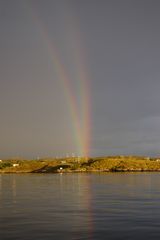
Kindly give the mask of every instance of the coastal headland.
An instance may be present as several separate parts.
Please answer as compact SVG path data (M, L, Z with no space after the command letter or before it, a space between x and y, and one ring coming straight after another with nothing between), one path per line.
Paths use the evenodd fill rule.
M0 160L0 173L61 173L84 172L127 172L156 171L160 171L160 159L158 158L141 157L135 156L108 156L106 157L100 157L90 158L76 157L56 159L57 158L47 158L30 160L20 159L10 159Z

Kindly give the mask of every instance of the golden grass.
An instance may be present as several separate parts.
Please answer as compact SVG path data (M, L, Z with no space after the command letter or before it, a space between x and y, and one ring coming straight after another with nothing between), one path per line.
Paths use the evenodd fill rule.
M6 173L8 172L12 173L17 172L45 172L59 172L60 168L61 168L63 172L92 171L160 171L160 161L156 161L156 159L151 159L143 157L127 156L117 156L113 157L93 158L88 159L82 158L81 159L75 158L53 159L55 158L46 158L38 160L18 160L20 159L3 160L0 164L0 172ZM13 164L18 164L17 166L13 166Z

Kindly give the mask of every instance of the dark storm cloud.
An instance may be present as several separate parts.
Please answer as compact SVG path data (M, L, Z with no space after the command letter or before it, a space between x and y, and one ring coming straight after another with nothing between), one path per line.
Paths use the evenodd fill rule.
M91 115L92 128L91 149L91 155L124 154L135 154L154 155L159 154L160 134L160 96L159 92L160 86L160 33L159 29L160 17L159 13L160 7L160 2L155 0L115 0L105 1L101 0L63 1L38 0L28 1L1 1L0 3L0 49L1 53L0 58L0 123L1 138L0 143L2 156L21 154L26 156L39 155L53 155L60 152L64 154L68 151L73 151L71 132L67 107L65 103L65 99L60 88L53 64L50 58L50 54L43 37L43 25L48 36L55 43L60 55L67 67L70 76L75 76L75 71L71 60L75 50L71 40L72 33L69 26L71 13L82 38L85 46L86 67L90 76L90 90L92 110ZM37 26L36 19L40 20Z

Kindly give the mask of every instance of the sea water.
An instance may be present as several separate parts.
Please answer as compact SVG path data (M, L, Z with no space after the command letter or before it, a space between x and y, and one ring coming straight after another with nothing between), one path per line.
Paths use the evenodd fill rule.
M99 174L73 173L65 174L0 174L0 240L43 240L53 240L66 239L64 240L85 239L95 240L102 239L112 240L119 239L137 239L143 239L147 240L160 239L160 173L103 173Z

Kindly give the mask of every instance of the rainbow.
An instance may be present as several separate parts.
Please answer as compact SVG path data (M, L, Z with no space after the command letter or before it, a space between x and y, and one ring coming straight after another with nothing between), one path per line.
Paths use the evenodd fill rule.
M80 42L81 37L80 36L80 32L77 31L78 28L73 26L73 22L76 23L73 20L71 25L70 23L70 31L72 34L72 39L75 46L76 51L74 55L73 64L76 69L76 79L78 79L78 91L79 89L78 97L75 93L73 85L72 87L72 82L67 71L67 70L61 60L58 50L53 42L50 38L45 26L40 19L32 6L28 5L27 6L34 23L39 29L43 40L45 44L48 49L49 56L57 75L64 93L70 114L71 121L73 132L72 130L75 144L75 148L74 152L75 152L77 156L88 157L90 153L91 122L90 118L91 114L90 96L89 85L89 79L86 67L85 60L85 56L83 48Z

